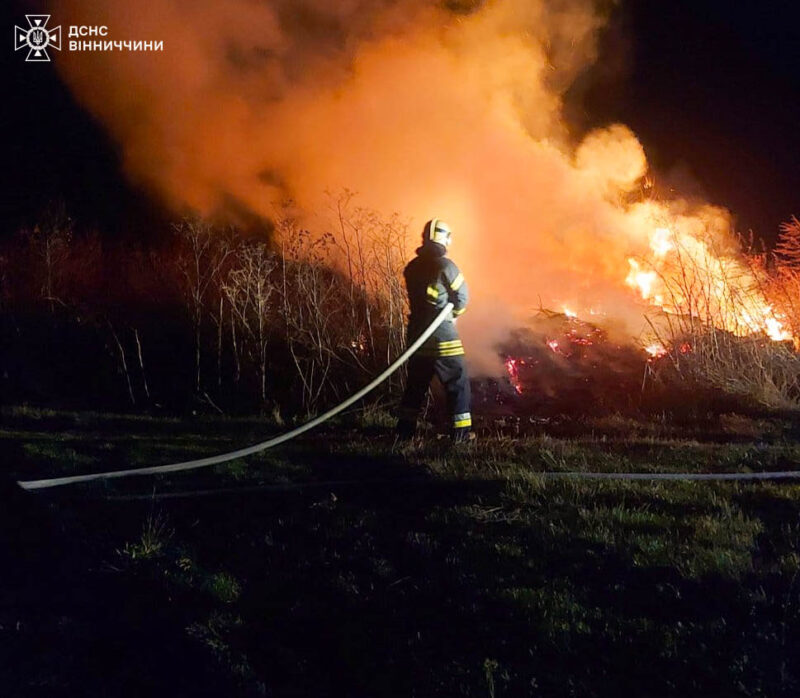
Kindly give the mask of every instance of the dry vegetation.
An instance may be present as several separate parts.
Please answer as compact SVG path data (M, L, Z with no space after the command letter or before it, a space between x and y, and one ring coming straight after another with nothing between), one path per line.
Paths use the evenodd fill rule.
M736 260L748 262L744 265L726 265L724 256L717 254L721 264L712 268L698 264L697 259L678 246L670 275L659 274L667 291L670 304L681 312L663 313L648 319L653 336L669 353L655 368L666 382L677 381L703 389L710 388L762 407L781 409L800 408L800 356L797 352L796 340L774 341L765 334L753 332L746 323L755 315L754 297L765 298L786 331L796 338L800 336L800 224L794 219L784 225L774 254L752 254ZM747 280L743 281L743 269Z
M161 244L145 250L134 244L104 245L94 235L74 235L74 225L60 205L51 208L36 227L22 232L0 252L0 301L3 321L17 333L17 347L9 347L6 365L31 360L25 341L43 343L38 335L47 334L46 343L74 344L85 360L87 344L98 356L89 362L95 374L80 379L103 387L102 393L124 396L130 407L141 408L181 404L189 394L198 405L219 411L244 410L292 414L315 412L323 402L345 395L399 353L404 343L406 302L401 273L408 247L406 223L396 216L387 218L354 205L348 192L332 200L322 233L312 234L299 223L299 213L288 204L277 211L272 233L254 237L234 228L220 229L200 219L182 219ZM53 356L50 367L61 373L88 371L81 360L75 368ZM29 385L23 384L14 398L21 402L31 398ZM23 382L37 371L12 370ZM385 389L396 390L397 379Z
M24 230L0 251L0 315L6 335L15 337L2 354L8 394L13 401L97 407L90 399L112 401L107 406L184 411L188 408L227 413L254 411L286 419L311 414L352 392L403 350L407 306L401 273L410 244L407 222L358 207L350 192L331 198L328 211L320 212L313 234L299 222L308 218L289 203L277 209L270 235L252 236L234 228L219 229L202 220L186 219L176 224L161 244L145 247L129 242L112 246L89 231L79 230L62 206L54 205L43 214L40 224ZM753 297L765 298L790 335L800 337L800 223L796 218L784 225L774 254L727 257L723 250L713 250L711 267L678 244L668 270L658 269L668 305L681 310L650 316L653 338L668 350L665 358L632 368L631 385L643 383L632 375L645 369L645 386L657 384L671 392L711 391L759 407L790 409L800 406L800 359L792 342L776 342L748 330L747 319L753 315ZM631 394L615 405L610 392L600 400L605 409L624 409L645 403ZM613 367L630 361L635 352L619 351L617 356L594 353L593 359ZM395 396L404 377L399 372L383 390ZM558 381L561 373L554 370L548 382Z

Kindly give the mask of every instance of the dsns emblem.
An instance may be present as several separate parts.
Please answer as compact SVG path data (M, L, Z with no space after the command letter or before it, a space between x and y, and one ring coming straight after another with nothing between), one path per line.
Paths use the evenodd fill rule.
M25 47L29 48L25 62L49 62L50 58L47 49L52 48L61 51L61 29L60 25L49 31L46 27L51 15L25 15L29 25L27 29L18 26L14 27L15 52Z

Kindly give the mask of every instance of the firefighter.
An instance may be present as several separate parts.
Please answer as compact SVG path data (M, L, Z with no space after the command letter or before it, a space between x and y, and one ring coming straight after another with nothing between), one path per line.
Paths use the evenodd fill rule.
M430 324L448 302L452 302L454 307L450 314L410 359L406 389L400 405L398 435L402 439L412 438L415 433L417 420L431 380L435 374L446 390L448 411L452 419L452 438L455 443L467 442L474 438L471 431L472 421L470 411L470 384L464 357L464 350L456 328L456 320L466 309L468 294L464 276L446 254L451 241L451 230L443 220L433 219L424 224L421 247L416 250L416 256L405 268L404 275L409 298L410 310L408 329L408 343L412 343Z

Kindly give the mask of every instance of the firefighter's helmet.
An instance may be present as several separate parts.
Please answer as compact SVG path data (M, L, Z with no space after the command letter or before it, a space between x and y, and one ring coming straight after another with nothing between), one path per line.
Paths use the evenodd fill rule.
M438 243L446 247L450 245L451 239L451 231L449 226L442 220L435 218L426 223L423 232L423 243L433 242Z

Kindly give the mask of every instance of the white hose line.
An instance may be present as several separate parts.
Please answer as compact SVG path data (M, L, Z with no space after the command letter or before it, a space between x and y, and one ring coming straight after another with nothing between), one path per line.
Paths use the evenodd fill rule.
M166 465L57 478L28 481L18 481L18 485L26 490L32 490L56 487L71 484L111 478L169 473L195 469L227 462L258 453L290 440L318 426L347 408L359 400L388 378L406 362L433 333L450 314L454 304L448 303L416 341L409 346L406 351L369 384L338 405L319 416L290 431L268 440L239 450L199 459Z
M368 487L405 484L422 484L429 486L434 483L445 487L453 482L443 479L434 480L417 476L371 479L316 481L285 483L270 483L257 485L198 490L125 495L115 495L103 497L103 501L149 501L165 499L178 499L260 493L282 493L308 490L347 487ZM744 473L634 473L566 471L562 472L546 471L531 471L530 476L538 475L550 479L581 479L653 481L742 481L788 479L800 479L800 471L783 471ZM469 484L469 480L460 482Z
M741 473L681 473L677 472L657 473L591 472L572 471L568 472L546 472L538 473L544 476L559 478L619 480L706 481L714 480L721 481L764 480L787 479L800 479L800 470L796 471L772 471Z

